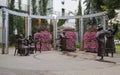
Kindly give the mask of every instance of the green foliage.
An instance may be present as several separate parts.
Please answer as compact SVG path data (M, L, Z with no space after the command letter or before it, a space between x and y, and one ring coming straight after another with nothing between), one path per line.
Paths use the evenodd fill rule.
M40 15L45 16L47 13L47 8L48 0L39 0L39 10L38 10ZM42 25L47 25L47 20L43 19L41 21Z
M14 31L16 27L17 31L18 29L18 34L24 34L25 33L25 29L24 24L25 24L24 20L26 20L22 17L16 16L14 16Z
M116 35L115 34L115 38L120 40L120 23L118 26L118 31Z
M60 19L57 24L59 26L63 25L65 23L66 19Z
M109 9L113 9L120 8L120 0L103 0L104 3L108 10Z
M20 34L24 34L25 33L24 30L24 23L25 25L24 19L25 18L13 15L10 14L9 17L9 45L15 44L14 43L14 30L17 29L19 35ZM14 7L16 6L14 6L15 0L10 0L8 3L8 7L10 10L14 10L15 11ZM19 10L17 10L17 12L21 12L22 11L21 8L21 0L17 0L19 1L18 6Z
M54 24L50 23L50 31L52 34L53 30L53 25Z
M48 2L48 0L39 0L39 14L43 16L45 16L46 15L46 11Z
M103 0L93 0L93 5L94 9L96 12L103 11L103 8L102 10L101 5L104 5Z
M8 4L8 8L12 10L13 10L15 6L14 7L15 0L9 0Z
M41 19L42 26L43 25L46 27L48 24L47 20L45 19Z
M115 37L117 37L115 38L120 40L120 32L118 32Z
M81 0L79 2L77 15L79 16L82 15L82 11L81 4ZM76 19L76 23L75 21L77 32L79 29L79 22L80 24L79 19Z
M80 48L80 42L76 42L76 48Z
M116 45L115 47L116 49L116 53L119 54L120 54L120 45Z
M118 14L116 14L115 9L109 9L108 11L108 15L109 19L115 18L114 17Z
M14 43L13 41L14 35L13 37L14 34L14 30L13 32L14 28L14 23L13 18L14 20L13 15L9 15L9 37L8 35L9 39L9 43L10 45ZM10 0L8 3L8 8L12 10L14 10L14 6L15 8L14 4L15 0Z
M85 0L84 4L85 3L86 3L86 7L85 14L88 14L102 11L108 11L108 15L109 19L114 18L116 14L115 11L115 9L120 8L120 0Z
M84 2L87 6L85 10L84 14L91 14L103 11L101 7L101 5L103 5L104 4L102 0L85 0L85 2ZM85 23L86 21L88 23L89 22L93 22L91 23L97 24L101 23L101 18L99 17L93 17L86 19Z
M81 15L82 13L81 2L81 0L79 2L77 15Z
M120 0L111 0L113 1L109 0L103 0L104 5L102 5L100 6L104 9L102 10L107 10L108 11L108 15L109 19L111 19L115 17L116 13L115 14L115 9L120 8Z
M36 0L31 0L32 10L32 15L36 15L37 13L37 11ZM33 19L35 18L31 19L32 23L31 26L32 24L32 33L33 35L36 31L37 33L37 19Z
M32 21L32 33L33 35L36 31L37 33L37 19L33 19L35 18L31 19Z
M36 4L36 0L31 0L32 9L32 13L33 15L37 14L37 12L36 8L37 8Z
M18 4L19 3L18 5L20 11L21 9L21 0L18 0Z
M99 6L97 6L97 3L99 1L95 0L85 0L84 3L86 6L85 12L83 13L87 14L91 14L96 12L97 10L96 5L98 8Z

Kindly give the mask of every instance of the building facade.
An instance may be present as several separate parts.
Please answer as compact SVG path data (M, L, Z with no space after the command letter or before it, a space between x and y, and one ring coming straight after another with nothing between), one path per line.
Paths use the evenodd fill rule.
M60 16L72 16L76 15L78 7L79 1L80 0L48 0L47 13L46 17L47 16L51 16L53 15ZM32 6L31 5L31 0L20 0L22 1L21 4L21 9L24 11L28 11L28 4L30 6L30 10ZM2 27L3 23L2 22L2 13L0 8L0 44L2 41ZM3 0L5 1L1 0L0 1L0 6L7 6L8 5L8 1L11 1L9 0ZM18 9L19 8L18 4L18 0L15 0L15 9ZM36 3L37 6L40 0L37 0Z
M2 10L0 8L0 43L2 43L2 29L3 23L2 14ZM21 0L21 10L24 11L28 11L28 7L27 0ZM12 0L0 0L0 6L4 6L7 7L8 6L8 2ZM15 9L18 9L19 5L18 7L18 0L15 0L15 4L13 5L15 5Z
M76 15L78 7L79 1L80 0L49 0L48 5L48 7L46 7L50 10L48 10L48 14L53 14L59 16L69 16L70 14L70 13L74 15Z

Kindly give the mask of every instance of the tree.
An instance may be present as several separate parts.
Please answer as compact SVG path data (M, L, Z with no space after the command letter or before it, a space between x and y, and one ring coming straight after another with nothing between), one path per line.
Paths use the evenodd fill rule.
M8 8L12 10L13 10L15 6L14 7L15 0L9 0L8 3Z
M80 38L80 37L79 33L80 35L79 30L80 27L79 26L80 20L78 19L75 20L76 27L78 34L78 38ZM82 15L82 11L81 4L81 0L79 0L78 10L77 15L78 16ZM80 39L77 40L80 41Z
M108 18L110 19L114 18L117 14L115 11L115 9L116 9L120 8L120 0L94 0L92 1L93 3L92 4L95 10L93 11L99 12L103 11L107 11ZM88 0L86 0L85 3L89 4L90 1ZM116 36L118 39L119 37L119 31ZM88 10L90 10L88 8L90 7L85 8Z
M102 10L101 5L104 5L103 0L93 0L93 4L94 10L95 12L99 12L103 11L103 8Z
M120 30L119 32L117 32L116 36L115 34L115 39L119 39L120 41ZM120 29L120 24L118 24L118 29Z
M14 43L14 39L13 41L14 35L14 30L17 29L19 35L20 34L24 34L24 18L22 17L17 16L9 14L9 45L15 44ZM18 9L15 9L14 2L15 4L15 0L9 0L8 4L8 8L11 10L13 10L18 12L22 12L21 5L21 0L18 0Z
M115 11L116 8L120 8L120 0L111 0L113 1L109 0L85 0L84 2L86 5L85 14L87 14L99 12L104 11L108 11L108 16L110 19L114 17L115 17L116 14Z
M58 26L62 26L66 21L66 19L59 19L58 23L57 24Z
M98 8L101 6L97 5L98 2L102 3L100 1L96 0L85 0L84 3L85 5L86 3L86 8L84 12L84 14L91 14L96 13L100 10ZM96 24L96 22L98 19L97 18L99 17L93 17L91 18L92 17L85 19L85 22L91 22L95 24ZM95 19L96 21L94 21Z
M13 22L14 18L13 15L10 14L9 17L9 44L11 45L15 42L12 41L14 36L13 37L14 31L13 32L14 29L14 20ZM8 5L8 7L10 10L14 10L15 5L14 7L15 0L9 0Z
M47 12L47 8L48 0L39 0L39 14L43 16L46 16ZM47 25L47 20L43 19L41 19L41 24L43 25Z
M95 13L103 11L107 11L108 12L108 16L110 20L111 19L115 17L116 15L115 9L118 8L120 8L120 0L111 0L113 1L109 0L85 0L84 2L86 5L85 14ZM98 21L98 23L100 23L99 20L100 22L100 17L95 17L96 21Z
M115 9L120 8L120 0L111 0L113 1L109 0L103 0L104 5L101 6L103 10L108 11L108 15L109 19L110 19L114 18L116 14Z
M94 0L85 0L84 3L86 5L85 14L92 14L93 13L95 9L94 8L95 5Z
M14 16L14 22L15 26L14 29L17 28L18 32L18 34L24 34L25 33L24 30L24 18L19 16ZM21 6L21 0L18 0L18 5L19 9L18 7L18 12L21 12L22 11Z
M37 8L36 4L36 0L31 0L32 10L32 14L35 15L37 14L36 9Z
M36 0L31 0L32 10L32 14L35 15L37 14L37 11ZM33 35L36 31L37 19L32 18L34 19L30 20L32 21L32 33Z
M20 11L21 9L21 0L18 0L18 4L19 3L18 5Z
M77 15L80 15L78 16L82 15L82 11L81 4L81 0L79 0L78 10ZM79 19L76 19L76 23L75 21L76 24L76 28L78 32L79 29Z

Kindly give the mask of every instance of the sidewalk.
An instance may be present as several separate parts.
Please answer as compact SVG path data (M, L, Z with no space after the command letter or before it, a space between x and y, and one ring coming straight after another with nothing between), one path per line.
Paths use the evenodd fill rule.
M47 51L40 53L39 52L35 54L31 54L30 56L14 56L14 48L10 48L10 53L7 55L1 55L0 53L0 75L119 75L120 73L120 57L119 55L115 55L113 58L109 57L105 57L105 62L95 61L100 57L97 57L97 55L93 53L87 53L83 51L76 52L74 53L70 53L68 54L57 51ZM75 55L76 57L73 56Z

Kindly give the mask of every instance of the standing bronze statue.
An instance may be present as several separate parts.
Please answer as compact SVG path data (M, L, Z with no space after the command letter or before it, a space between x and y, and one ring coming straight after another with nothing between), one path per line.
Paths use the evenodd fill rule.
M113 25L113 29L109 29L107 30L111 33L107 35L106 36L107 40L106 41L106 46L105 53L106 51L106 55L107 57L109 53L111 53L111 57L113 57L113 53L115 53L115 48L114 37L115 35L118 31L118 26L119 25L115 24Z
M105 36L110 33L106 30L105 29L104 31L102 26L98 26L97 29L96 39L98 40L98 56L102 57L99 59L102 60L103 60L103 58L105 54Z
M61 51L66 51L66 36L65 32L63 32L59 35L60 43L60 47Z

